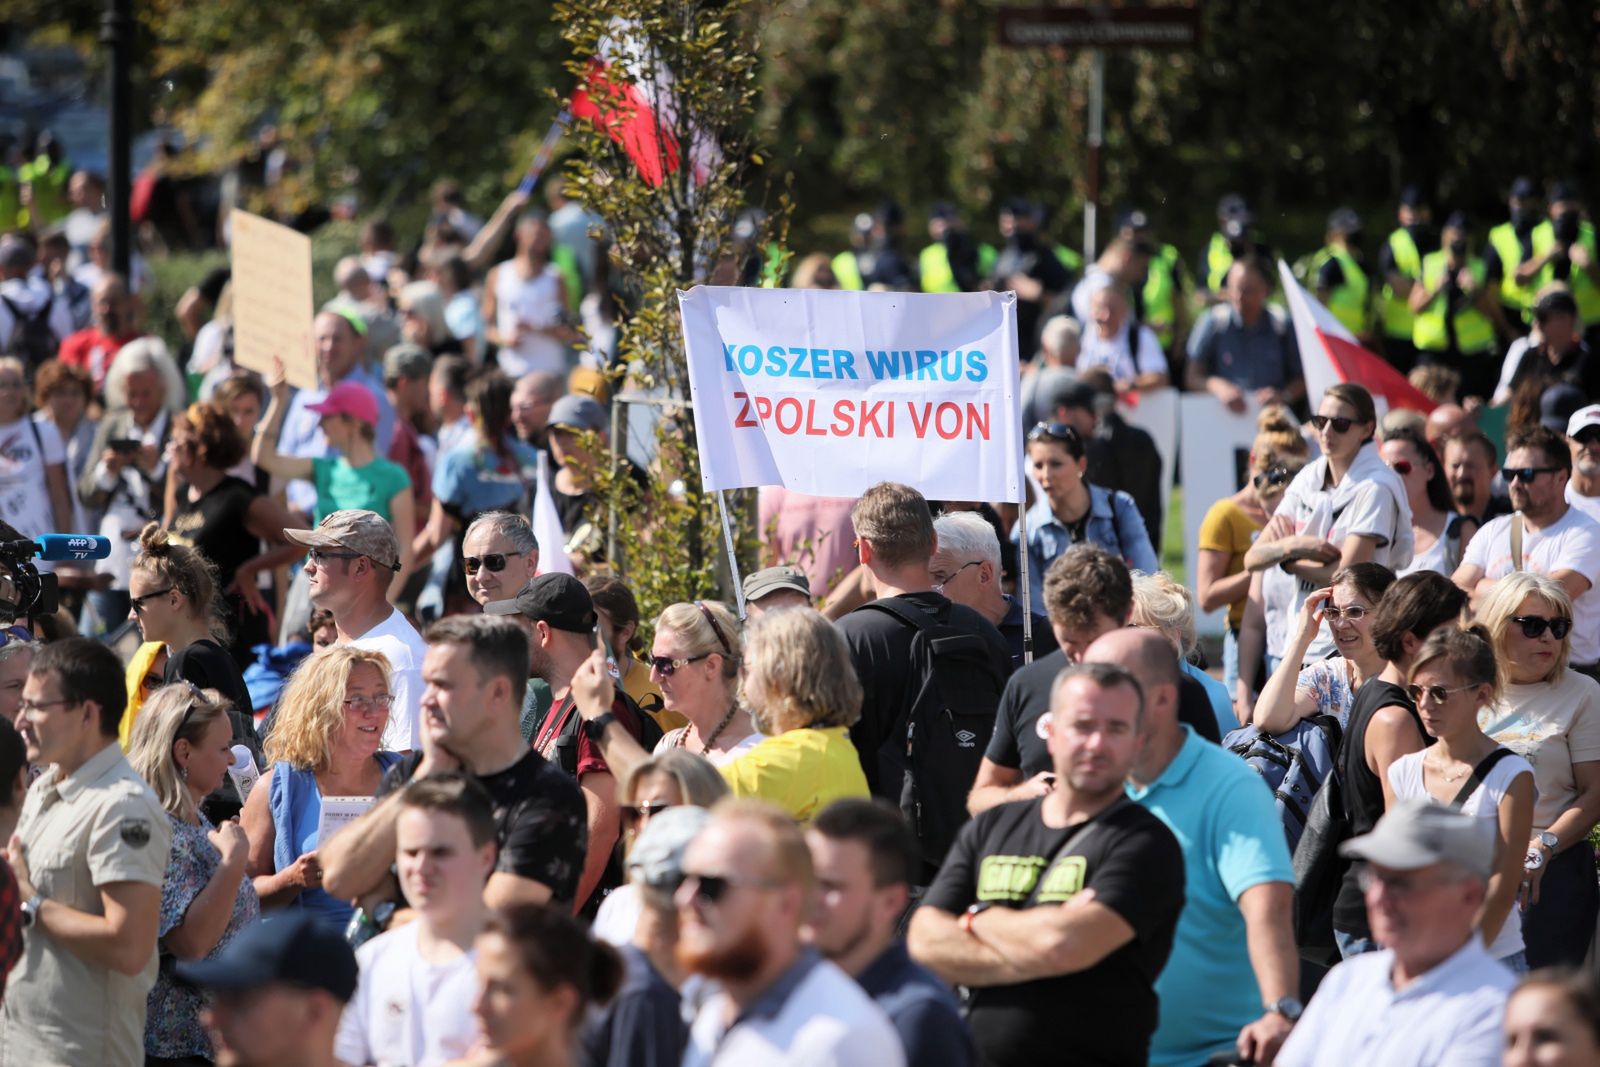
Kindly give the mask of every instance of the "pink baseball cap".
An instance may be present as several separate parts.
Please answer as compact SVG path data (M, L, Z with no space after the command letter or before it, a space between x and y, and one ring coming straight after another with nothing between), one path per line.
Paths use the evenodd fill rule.
M322 401L307 405L307 410L320 415L346 415L375 427L379 418L377 401L370 390L360 383L347 381L334 385Z

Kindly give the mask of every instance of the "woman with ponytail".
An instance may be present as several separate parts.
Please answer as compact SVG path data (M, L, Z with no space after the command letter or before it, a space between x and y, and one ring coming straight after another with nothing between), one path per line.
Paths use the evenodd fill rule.
M149 523L139 538L140 551L129 574L130 614L146 642L163 642L170 650L163 679L167 682L187 681L203 689L217 689L228 702L234 744L245 744L259 764L259 744L253 725L253 707L239 668L225 646L228 631L220 616L221 604L215 566L196 549L174 543L157 523ZM238 814L241 805L230 781L209 799L206 814L217 824Z

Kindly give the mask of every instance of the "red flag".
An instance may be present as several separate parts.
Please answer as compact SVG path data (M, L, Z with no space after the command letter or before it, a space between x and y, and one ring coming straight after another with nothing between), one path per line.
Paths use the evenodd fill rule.
M574 90L569 109L573 116L587 120L604 129L615 143L623 147L648 185L658 187L679 165L679 152L676 138L658 125L656 110L637 84L608 77L610 65L597 58L591 65L585 84Z
M1311 409L1315 411L1326 388L1337 382L1352 382L1363 386L1389 409L1405 408L1429 414L1437 405L1418 390L1397 370L1380 356L1363 348L1345 326L1341 323L1297 281L1287 265L1279 260L1280 277L1290 307Z

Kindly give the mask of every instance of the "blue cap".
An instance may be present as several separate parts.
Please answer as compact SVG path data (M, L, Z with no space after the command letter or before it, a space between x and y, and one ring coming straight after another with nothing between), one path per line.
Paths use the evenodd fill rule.
M1531 178L1522 176L1515 179L1510 187L1509 198L1522 200L1536 198L1538 194L1537 186Z
M186 982L210 990L245 990L278 984L328 992L346 1004L356 990L359 971L354 952L338 930L304 911L274 917L247 927L215 957L176 963L176 974Z

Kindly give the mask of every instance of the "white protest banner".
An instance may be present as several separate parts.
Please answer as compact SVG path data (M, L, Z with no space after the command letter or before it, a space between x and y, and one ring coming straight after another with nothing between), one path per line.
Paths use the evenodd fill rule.
M1210 507L1241 489L1248 475L1250 450L1255 438L1258 406L1249 399L1244 413L1234 413L1209 393L1191 393L1181 396L1180 453L1184 484L1182 521L1185 535L1185 563L1189 588L1195 591L1198 571L1198 537L1201 524ZM1203 635L1220 635L1226 627L1226 609L1202 614L1196 607L1196 630Z
M324 845L340 830L372 809L376 803L376 797L335 796L321 798L321 810L317 832L318 848Z
M306 235L267 219L237 209L230 214L235 340L234 361L240 366L266 374L271 368L272 356L282 357L288 382L297 388L314 389L317 385L316 368L312 342L313 300L311 239Z
M931 500L1022 501L1018 369L1014 293L939 294L697 287L679 294L704 486L708 492L770 484L817 496L856 496L875 483L889 479L913 486Z

